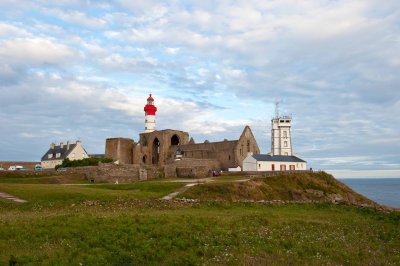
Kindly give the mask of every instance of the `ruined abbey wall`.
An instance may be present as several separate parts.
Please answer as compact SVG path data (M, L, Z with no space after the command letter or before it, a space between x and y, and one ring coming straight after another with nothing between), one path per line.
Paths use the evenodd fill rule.
M110 138L106 139L106 146L105 155L107 158L111 158L115 161L119 161L119 163L124 164L132 164L133 162L133 152L135 145L134 140L127 138Z

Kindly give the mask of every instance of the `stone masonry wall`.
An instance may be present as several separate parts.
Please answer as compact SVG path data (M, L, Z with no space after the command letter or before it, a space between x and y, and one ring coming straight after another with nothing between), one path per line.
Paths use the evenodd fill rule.
M133 150L135 146L135 144L133 140L128 138L108 138L110 139L106 139L106 143L105 156L114 160L114 161L118 161L122 164L132 164L133 160L132 156L133 154Z
M124 165L106 164L101 164L98 166L88 167L84 167L68 168L67 171L71 173L84 173L86 177L90 182L97 183L114 183L118 181L118 183L129 183L146 180L157 178L164 177L164 172L156 167L139 165L139 164Z
M164 168L164 172L166 177L172 177L193 178L202 178L210 176L212 170L220 169L221 166L219 161L211 159L203 159L183 158L182 160L176 161L172 164L166 165Z

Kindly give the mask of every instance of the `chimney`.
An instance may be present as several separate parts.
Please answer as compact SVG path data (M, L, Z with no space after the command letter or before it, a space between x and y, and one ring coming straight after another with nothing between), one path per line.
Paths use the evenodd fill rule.
M78 139L76 142L77 145L80 145L81 143L80 139L79 141Z
M68 140L67 142L67 150L71 149L70 148L70 144Z
M54 149L55 148L55 144L53 143L50 144L50 149Z
M62 141L60 144L60 148L63 149L64 145Z

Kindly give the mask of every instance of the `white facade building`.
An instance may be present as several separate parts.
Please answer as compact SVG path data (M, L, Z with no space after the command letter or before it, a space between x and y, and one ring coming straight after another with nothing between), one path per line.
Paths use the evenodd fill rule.
M243 171L288 171L307 170L307 162L295 156L283 156L279 155L273 156L269 154L249 154L243 161Z
M89 156L81 144L81 141L77 140L75 144L70 144L68 141L66 145L62 143L58 146L53 143L51 144L49 149L44 155L41 160L41 165L43 169L54 169L58 165L62 164L62 161L67 158L72 161L73 160L79 160L89 158Z

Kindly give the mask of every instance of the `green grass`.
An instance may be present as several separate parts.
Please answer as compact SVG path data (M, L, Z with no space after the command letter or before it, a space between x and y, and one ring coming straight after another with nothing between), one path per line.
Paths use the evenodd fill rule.
M131 184L60 185L42 184L0 184L0 190L28 200L24 205L0 199L0 265L7 265L12 257L20 265L115 265L319 265L400 265L400 213L387 214L373 210L341 205L317 204L305 204L273 205L253 203L212 202L188 203L157 200L162 196L182 187L182 183L150 181Z
M314 265L329 264L364 265L368 264L399 265L400 259L399 216L386 215L344 206L311 205L266 206L254 204L203 204L192 206L179 206L155 201L143 202L116 201L104 205L67 207L63 210L48 208L26 212L10 211L1 215L0 225L0 263L5 265L12 255L21 263L34 264L112 265L151 264L155 265L226 264L242 265L247 264L303 264Z
M50 176L41 176L39 172L37 176L17 175L4 176L0 177L0 183L25 184L67 184L65 183L72 184L83 184L88 182L83 174L61 174Z
M39 185L33 184L0 184L0 191L8 193L28 201L29 202L18 207L21 208L29 209L33 206L40 206L40 208L47 206L64 206L70 204L79 204L83 202L91 201L108 202L116 200L154 199L159 198L176 190L185 184L177 183L147 182L142 183L126 184L107 184L67 185L63 185L43 184ZM9 208L17 207L13 204L7 204ZM7 201L0 199L0 204Z

